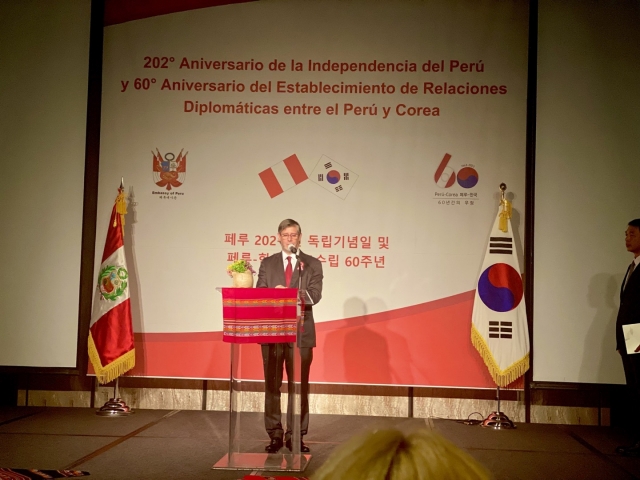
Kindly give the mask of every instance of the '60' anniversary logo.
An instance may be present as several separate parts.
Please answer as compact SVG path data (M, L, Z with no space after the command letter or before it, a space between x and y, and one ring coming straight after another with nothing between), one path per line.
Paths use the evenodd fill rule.
M446 153L439 165L435 173L434 178L436 185L441 188L450 188L456 181L462 187L466 189L472 188L478 183L479 177L477 171L471 166L465 166L456 173L454 169L450 166L448 164L451 158L450 154Z

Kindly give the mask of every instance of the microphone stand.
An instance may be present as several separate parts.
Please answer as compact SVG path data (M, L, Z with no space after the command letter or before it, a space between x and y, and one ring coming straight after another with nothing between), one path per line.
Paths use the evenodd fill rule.
M298 291L300 291L301 287L301 278L302 272L299 254L299 250L297 249L295 254L294 254L296 258L296 268L298 271L299 278L298 281Z
M296 269L298 272L298 294L299 294L301 287L301 278L302 272L299 254L300 250L292 245L289 246L289 251L295 256L296 260Z
M293 348L294 365L293 366L293 391L289 391L288 394L293 397L294 401L288 404L288 408L293 408L293 414L291 418L295 417L294 424L300 425L302 414L302 393L301 368L302 364L298 349L300 336L304 330L304 298L301 294L301 279L303 271L301 267L300 252L298 248L291 252L295 255L296 261L296 269L298 272L298 282L297 303L300 310L299 316L300 320L297 322L296 335L296 344ZM300 455L300 446L302 442L302 436L299 429L294 428L292 438L292 452L294 456Z
M301 308L300 315L302 320L301 325L303 325L304 321L304 301L301 297L301 277L303 271L301 267L301 262L299 254L300 250L294 247L292 251L296 259L296 269L298 272L298 299L299 305L301 302Z

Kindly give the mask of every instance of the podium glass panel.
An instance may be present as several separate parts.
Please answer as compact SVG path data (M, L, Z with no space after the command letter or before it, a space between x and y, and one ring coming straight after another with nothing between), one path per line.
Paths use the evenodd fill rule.
M301 391L300 367L301 363L300 354L295 342L282 342L293 338L283 335L270 335L279 327L265 325L263 316L272 322L274 317L294 317L296 332L299 327L300 307L296 289L246 289L220 288L223 298L224 338L230 345L230 392L228 452L211 468L230 470L255 470L281 472L285 471L302 472L306 467L312 455L300 453ZM255 410L265 410L265 396L257 392L255 379L246 378L249 367L255 372L255 362L261 362L261 345L255 345L259 343L287 343L292 347L293 359L288 368L290 375L286 375L285 358L281 359L284 371L281 392L281 422L284 430L291 433L291 451L285 446L277 453L271 454L264 452L269 439L265 430L264 413L256 415ZM292 297L294 309L282 309L278 305L288 302ZM276 306L267 312L261 310L265 302ZM290 299L282 299L287 293Z

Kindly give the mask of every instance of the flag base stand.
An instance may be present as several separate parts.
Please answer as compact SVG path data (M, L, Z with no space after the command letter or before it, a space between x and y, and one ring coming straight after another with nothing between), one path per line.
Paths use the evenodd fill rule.
M96 411L96 415L102 416L113 417L129 416L135 412L126 404L123 399L119 398L118 393L118 377L115 382L114 389L114 394L113 398L109 399L100 409Z
M120 398L111 398L98 410L96 412L97 415L102 416L107 416L111 417L120 416L126 416L130 415L134 413L128 405Z
M492 412L481 424L482 427L496 429L515 429L516 427L514 423L502 412Z
M495 430L508 429L514 429L516 428L515 424L511 421L507 415L500 411L500 388L498 384L497 389L497 410L491 413L481 424L482 427L487 428L491 428Z

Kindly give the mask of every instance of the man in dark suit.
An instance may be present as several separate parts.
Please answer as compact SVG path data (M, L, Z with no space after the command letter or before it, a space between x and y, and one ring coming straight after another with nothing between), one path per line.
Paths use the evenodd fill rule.
M640 434L640 353L628 354L625 343L622 325L640 324L640 271L640 219L636 219L629 222L625 236L626 250L634 254L634 259L628 268L621 287L620 304L616 325L616 348L622 359L628 390L633 407L630 413L633 417L631 421L636 435ZM628 446L621 446L616 449L617 453L626 456L640 457L640 437L637 437L635 444Z
M285 219L279 224L277 239L281 246L281 251L261 261L256 288L299 288L307 294L315 305L320 301L322 294L323 277L321 261L299 251L301 240L301 229L299 224L291 219ZM289 384L289 392L293 392L293 362L294 346L288 343L273 343L261 345L265 378L265 411L264 418L266 430L270 438L270 443L265 449L269 454L278 452L284 443L291 451L291 427L293 419L293 395L289 395L289 401L287 411L287 431L284 432L281 420L280 393L283 377L283 363L286 367ZM301 438L300 452L309 452L309 447L301 440L308 430L309 416L308 394L309 388L309 375L316 339L312 304L305 304L302 314L297 343L301 359L300 373L301 391L301 423L300 428ZM293 254L292 249L297 252L298 258Z

